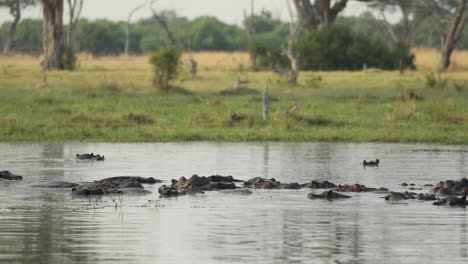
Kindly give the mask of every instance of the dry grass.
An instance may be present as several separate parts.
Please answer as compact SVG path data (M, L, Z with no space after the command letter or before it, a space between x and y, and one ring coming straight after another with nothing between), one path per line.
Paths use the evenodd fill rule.
M437 71L440 63L441 56L439 50L427 48L414 48L413 51L416 57L416 64L419 71L425 71L423 72L432 71ZM456 50L452 56L451 63L449 71L453 72L462 71L468 71L468 51L464 50Z
M148 57L144 55L134 56L127 56L123 55L117 56L108 56L96 57L90 54L82 53L78 55L79 68L83 70L143 70L150 69L148 62ZM190 55L198 62L199 70L240 70L248 68L250 65L249 55L245 52L194 52ZM412 49L416 56L416 64L419 71L424 72L437 71L440 60L440 53L437 49L421 48ZM41 57L20 54L11 56L4 56L0 55L0 69L19 68L39 68ZM468 71L468 51L455 51L452 57L452 64L449 71L454 72ZM189 57L189 53L183 55L184 62Z

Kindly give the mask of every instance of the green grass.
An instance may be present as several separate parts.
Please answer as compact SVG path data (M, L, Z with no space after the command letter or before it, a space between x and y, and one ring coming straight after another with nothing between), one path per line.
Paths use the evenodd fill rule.
M82 69L76 72L53 72L48 75L49 87L43 86L41 72L35 67L15 67L10 65L0 70L0 141L64 141L68 140L118 142L179 141L205 140L222 141L321 141L388 142L430 142L448 144L468 144L468 73L444 73L445 85L428 88L424 73L412 72L400 75L396 72L369 70L365 72L308 72L300 74L300 85L293 87L283 82L279 76L265 72L248 72L249 81L238 94L224 91L232 88L236 73L228 71L204 70L196 77L181 76L175 84L178 88L172 90L167 94L160 93L151 86L151 69ZM262 91L267 80L270 84L271 108L271 119L265 123L262 119ZM280 115L296 103L300 105L300 110L287 117ZM230 111L246 117L238 122L230 122L228 117Z

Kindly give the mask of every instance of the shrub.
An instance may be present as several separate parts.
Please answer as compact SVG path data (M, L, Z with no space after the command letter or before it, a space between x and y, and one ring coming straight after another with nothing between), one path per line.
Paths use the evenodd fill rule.
M180 67L181 51L175 47L168 47L155 52L150 55L149 63L153 66L154 72L153 83L156 88L167 91L170 87L170 83L177 75Z
M62 67L63 69L72 71L76 69L77 58L75 52L72 48L68 47L66 47L63 52L61 61Z
M308 70L360 70L364 66L385 69L398 69L401 61L404 67L414 68L414 57L410 52L409 48L401 42L391 47L383 42L358 33L354 33L349 27L338 23L329 27L309 32L300 39L296 48L301 56L301 69Z

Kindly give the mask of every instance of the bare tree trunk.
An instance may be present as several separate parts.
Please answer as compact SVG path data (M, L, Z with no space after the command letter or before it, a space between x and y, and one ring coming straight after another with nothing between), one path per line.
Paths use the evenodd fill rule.
M7 37L3 51L4 56L5 55L9 53L12 47L17 26L21 18L21 16L20 1L15 1L10 8L10 14L14 16L14 19L11 25L10 24L10 29L8 34Z
M43 8L43 38L44 60L42 63L43 68L49 70L53 70L62 69L61 61L63 50L63 0L42 0Z
M449 66L452 53L455 48L456 44L460 38L463 30L464 23L466 19L467 15L465 11L466 0L460 0L460 3L455 13L451 27L449 32L447 36L444 41L442 48L442 57L440 65L441 70L446 70Z
M289 35L286 46L283 49L283 54L285 54L289 60L290 64L290 70L288 78L288 82L295 85L297 81L299 73L299 55L294 51L294 47L298 39L301 29L300 23L295 21L290 5L288 0L288 8L290 15L291 21L289 27Z
M146 1L145 3L140 5L135 8L130 12L128 17L127 22L125 29L125 39L124 54L127 55L128 55L129 51L130 39L130 33L131 19L134 13L143 7L148 3Z
M67 34L67 39L66 43L68 47L74 50L75 48L74 31L75 33L76 28L82 9L84 0L67 0L68 5L69 9L69 22Z

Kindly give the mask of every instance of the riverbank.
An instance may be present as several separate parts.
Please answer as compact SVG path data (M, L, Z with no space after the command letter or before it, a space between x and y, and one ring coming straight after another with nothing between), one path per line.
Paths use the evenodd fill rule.
M169 94L160 93L151 86L151 70L142 57L128 58L119 63L96 60L94 64L83 61L79 71L73 72L50 72L47 76L47 86L43 82L43 77L39 67L32 58L18 56L16 60L10 57L0 63L0 141L66 141L70 140L112 142L188 141L201 140L226 141L342 141L365 142L428 142L446 144L468 144L468 73L460 70L438 75L426 70L403 73L382 71L375 69L357 72L301 72L299 86L291 86L285 83L279 75L271 72L245 72L244 58L224 57L215 60L211 66L201 64L198 76L181 75ZM266 123L262 118L262 91L266 82L270 82L271 118ZM248 78L248 83L242 84L239 92L232 92L236 75ZM229 120L229 112L241 117L239 121ZM284 114L296 104L300 109L291 114Z

